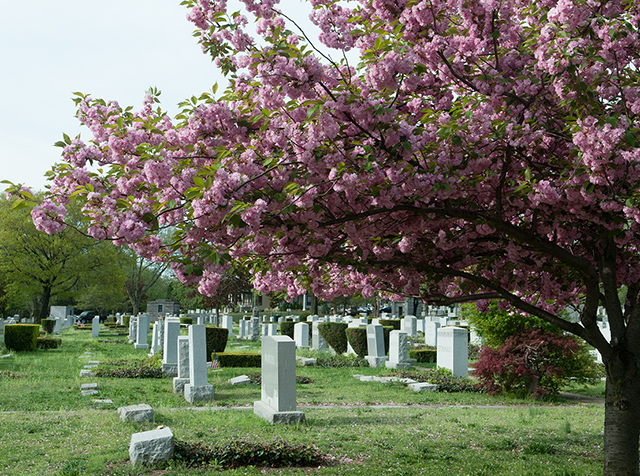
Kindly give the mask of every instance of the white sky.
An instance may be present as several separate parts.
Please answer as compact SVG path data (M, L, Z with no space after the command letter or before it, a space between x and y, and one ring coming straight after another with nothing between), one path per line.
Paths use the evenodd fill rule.
M79 132L86 141L91 137L86 129L82 130L74 116L75 106L71 99L73 92L91 93L92 97L118 101L122 107L131 105L138 110L149 87L156 87L162 91L161 106L173 116L177 111L177 102L208 90L217 82L223 84L223 79L192 35L195 27L186 20L187 9L180 5L180 0L47 0L15 1L2 0L0 6L0 179L24 184L35 190L43 189L46 182L44 174L60 157L60 149L53 146L65 133L74 138ZM298 0L284 0L289 14L306 19L308 14Z

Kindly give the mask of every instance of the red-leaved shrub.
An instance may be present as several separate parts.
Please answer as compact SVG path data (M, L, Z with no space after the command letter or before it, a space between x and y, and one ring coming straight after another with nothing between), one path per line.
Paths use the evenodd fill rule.
M478 378L485 391L490 394L505 393L519 397L531 395L537 398L545 395L557 393L564 380L571 377L587 380L597 377L593 359L585 348L573 337L546 332L541 329L526 329L525 332L507 338L504 344L498 348L484 347L473 372Z

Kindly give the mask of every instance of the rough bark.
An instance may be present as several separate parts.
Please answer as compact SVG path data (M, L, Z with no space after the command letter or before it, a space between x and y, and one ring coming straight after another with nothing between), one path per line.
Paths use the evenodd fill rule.
M604 435L604 476L639 476L639 469L638 449L640 430L640 382L637 363L629 354L623 355L617 354L606 364L607 371Z

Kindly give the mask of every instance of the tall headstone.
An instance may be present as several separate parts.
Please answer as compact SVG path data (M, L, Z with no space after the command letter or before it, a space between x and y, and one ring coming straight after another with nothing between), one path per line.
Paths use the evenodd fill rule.
M297 348L309 348L309 325L305 322L299 322L294 325L294 340Z
M129 326L129 335L128 337L129 343L133 343L136 341L137 335L137 317L131 316Z
M318 325L322 322L318 321L313 321L312 326L312 349L320 351L328 350L326 342L320 334L318 330Z
M231 316L226 315L222 316L222 327L224 327L228 329L229 333L229 337L235 337L235 335L233 332L233 317Z
M148 314L143 314L138 317L137 336L135 347L135 349L148 349L147 337L149 330L149 319L150 319Z
M159 334L160 325L159 322L155 322L152 327L152 339L151 350L150 355L155 355L158 351L160 347Z
M407 315L401 321L401 330L407 333L408 336L413 338L417 337L417 320L415 316Z
M171 377L177 376L177 339L180 334L180 319L169 317L165 319L163 359L162 369L164 373Z
M425 337L425 345L432 347L437 347L438 334L438 330L440 327L440 323L432 321L425 321L425 332L424 330Z
M92 320L92 337L96 339L99 335L99 326L100 320L99 316L95 316Z
M272 423L298 423L306 420L303 412L297 410L296 397L296 372L295 343L289 336L264 336L262 343L262 379L261 400L254 402L254 413Z
M206 343L206 329L204 325L191 325L188 332L189 354L189 376L190 382L184 385L184 391L185 399L190 403L194 403L202 401L210 401L214 399L214 390L213 386L207 382L207 366Z
M411 368L411 364L408 362L407 355L407 333L403 331L394 330L390 332L390 341L389 360L385 362L385 366L390 369L407 369Z
M250 321L250 331L249 338L252 340L258 340L260 336L260 318L258 317L252 317Z
M468 331L464 328L452 327L438 328L437 357L437 366L451 370L455 377L460 377L468 375Z
M366 359L371 367L380 367L389 359L385 354L383 326L378 324L367 325L367 346L368 354Z
M248 327L249 321L242 319L240 319L239 324L239 337L242 339L246 338L248 333L247 329Z
M423 334L425 331L425 319L417 319L416 322L416 328L418 333L422 332Z
M189 369L189 336L179 336L177 339L177 344L178 376L173 378L173 393L184 393L184 386L190 382Z

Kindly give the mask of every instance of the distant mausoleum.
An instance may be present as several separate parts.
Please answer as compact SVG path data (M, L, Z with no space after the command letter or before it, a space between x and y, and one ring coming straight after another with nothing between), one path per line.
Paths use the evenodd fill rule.
M160 300L151 301L147 303L147 314L148 312L152 321L156 320L160 317L164 317L168 313L171 315L176 315L176 316L180 314L180 303L175 301L164 299L158 299Z

